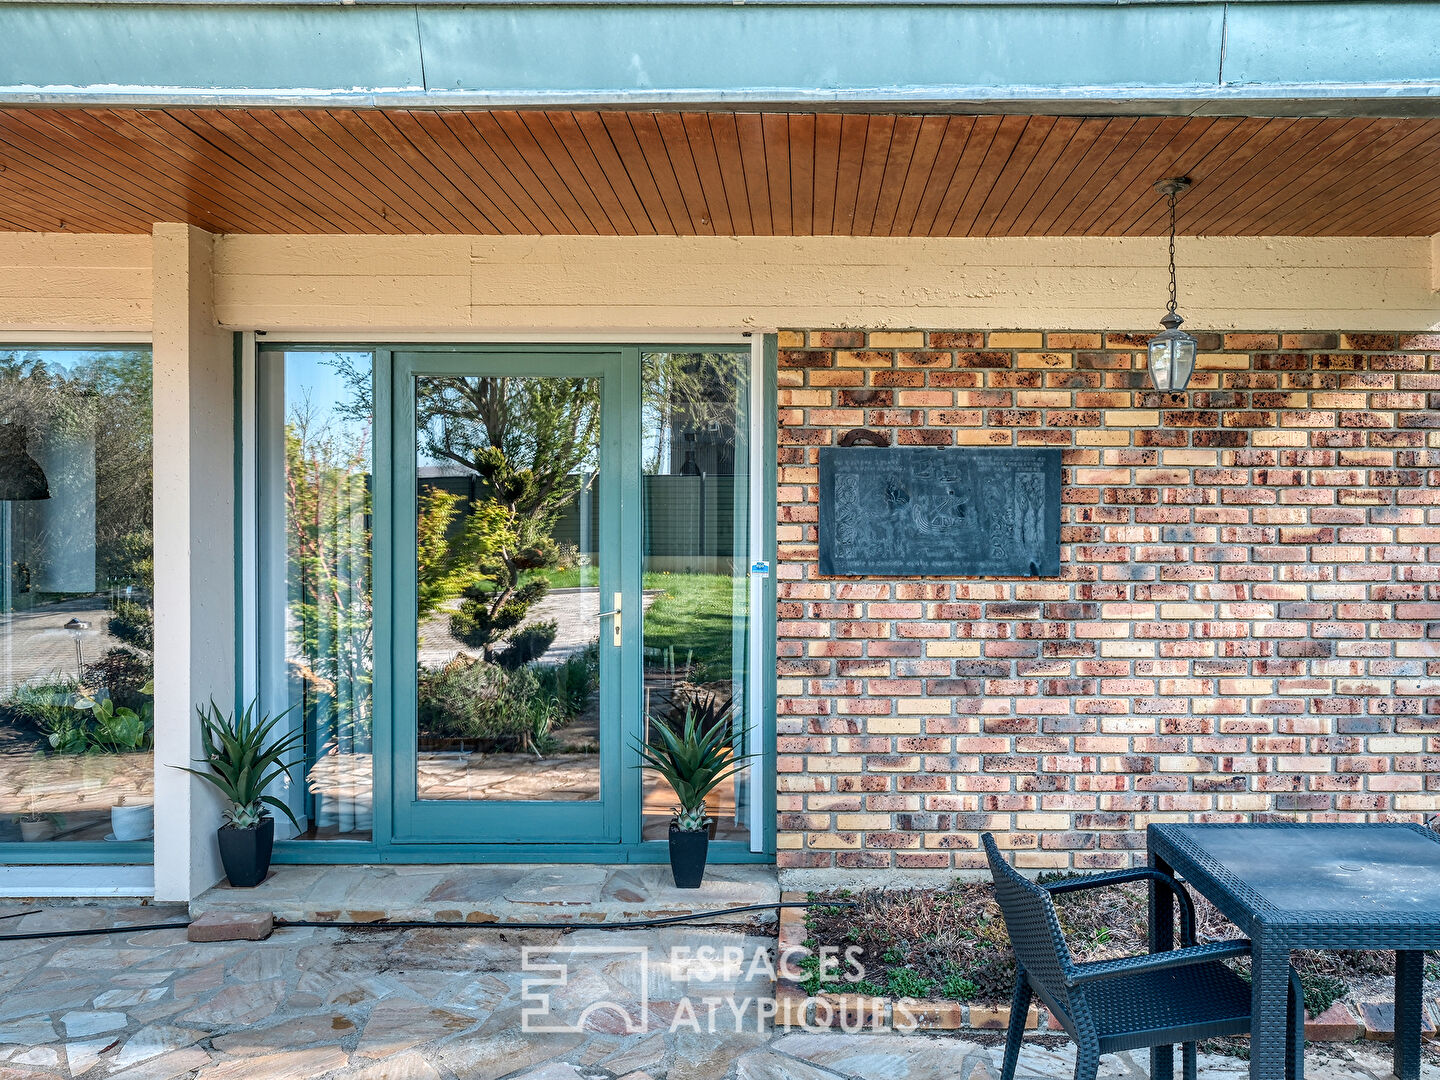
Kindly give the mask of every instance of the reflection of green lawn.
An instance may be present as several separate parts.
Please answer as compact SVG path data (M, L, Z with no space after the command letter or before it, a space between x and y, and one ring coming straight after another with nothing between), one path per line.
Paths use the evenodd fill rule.
M552 589L573 588L583 586L594 587L596 583L596 570L592 567L574 567L567 569L554 569L539 571L524 571L521 575L521 582L525 583L537 577L544 577L549 580Z
M667 573L646 573L643 588L664 590L646 612L644 640L647 653L647 664L687 666L693 660L704 664L708 672L702 678L709 680L730 678L735 595L733 579L726 575ZM651 649L661 651L659 656L649 655Z
M734 585L729 575L653 572L644 574L644 590L660 592L646 612L644 640L647 666L683 666L702 661L708 670L707 679L728 678L732 652ZM582 586L582 568L544 572L554 590ZM594 586L594 568L583 568L585 586Z

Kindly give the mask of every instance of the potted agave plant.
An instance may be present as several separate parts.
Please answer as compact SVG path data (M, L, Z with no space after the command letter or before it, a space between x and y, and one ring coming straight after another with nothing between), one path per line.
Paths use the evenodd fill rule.
M272 717L268 715L254 716L256 705L253 701L239 716L223 714L212 699L208 710L197 706L202 732L205 770L176 766L212 784L227 801L223 824L217 831L221 860L232 887L253 887L263 881L268 873L274 837L274 819L267 808L278 808L298 829L298 822L285 802L264 793L268 785L281 776L287 774L294 763L283 760L304 738L303 728L272 738L271 734L289 710Z
M669 828L669 853L674 883L679 889L699 889L705 869L712 822L707 813L706 796L743 767L743 762L757 754L734 754L732 744L733 710L728 704L720 710L700 708L688 702L678 726L652 715L650 742L636 740L635 747L643 760L637 767L658 773L672 789L679 802Z

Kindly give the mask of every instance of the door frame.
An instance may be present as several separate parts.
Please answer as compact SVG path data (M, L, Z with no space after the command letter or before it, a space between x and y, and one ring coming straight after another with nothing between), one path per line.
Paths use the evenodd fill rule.
M250 601L260 568L254 479L257 420L256 371L259 351L371 350L374 360L373 506L392 507L394 499L393 362L394 353L503 351L514 354L619 350L635 381L632 389L638 402L639 356L645 351L750 351L751 561L764 569L750 575L752 708L758 722L762 828L751 846L739 841L712 841L708 858L713 863L774 863L777 837L776 665L768 659L776 656L777 334L743 331L731 333L624 335L557 333L471 335L410 333L379 341L374 333L302 332L258 340L255 331L238 334L236 381L236 484L243 512L236 515L237 551L237 706L253 699L259 690L255 660L261 647ZM277 864L558 862L662 863L669 860L665 841L641 842L640 774L622 766L621 842L557 844L517 843L408 843L395 840L392 813L393 724L388 720L374 725L374 841L276 840L273 859ZM394 683L390 667L394 656L393 514L375 515L372 532L375 700L389 705ZM642 655L634 649L634 702L630 716L638 716ZM626 595L627 610L639 610L639 565L632 569L634 599ZM634 536L639 537L641 507L638 492L632 509Z
M600 797L593 801L527 800L522 802L422 800L416 791L418 739L414 638L417 589L414 575L417 471L416 381L427 376L588 378L600 380L600 472L598 588L601 598L620 592L623 612L637 611L638 578L623 553L639 549L632 507L638 504L639 481L627 464L638 459L638 402L631 406L637 385L622 350L560 346L544 350L475 346L391 351L391 588L392 662L390 672L391 784L391 844L437 844L452 836L455 843L620 844L632 777L627 775L632 707L639 696L632 684L632 659L641 645L635 618L621 620L621 647L607 646L601 624L599 761ZM524 818L509 841L496 835L495 818Z

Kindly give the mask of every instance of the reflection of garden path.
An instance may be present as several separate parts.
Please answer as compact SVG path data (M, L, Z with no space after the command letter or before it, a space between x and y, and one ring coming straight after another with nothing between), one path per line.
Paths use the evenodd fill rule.
M422 752L419 756L419 798L430 800L488 801L499 800L591 801L599 798L600 782L599 754L560 754L539 758L531 754L487 754L452 752Z
M23 814L54 815L63 839L101 840L110 830L109 809L118 803L137 805L153 802L154 761L150 752L114 754L60 755L13 751L0 753L0 841L20 839L7 835L12 819Z
M598 798L600 789L600 762L597 754L559 754L540 758L527 754L498 754L427 752L419 756L419 787L421 799L453 801L586 801ZM349 799L368 807L373 802L370 755L347 755L323 757L310 771L308 785L312 792ZM644 776L645 839L664 839L674 800L673 792L657 776ZM726 781L710 798L711 811L718 821L717 834L720 838L744 838L749 834L735 826L735 795L733 781Z
M91 629L82 632L81 643L85 663L93 662L121 644L106 632L109 614L103 596L89 596L36 606L0 616L0 695L18 685L55 678L73 678L77 677L75 641L72 635L63 625L73 617L91 624Z
M153 800L153 766L151 753L70 755L43 753L47 744L29 727L0 728L0 842L20 840L15 819L24 813L51 816L62 839L101 840L110 831L109 810L115 803L140 804ZM74 617L92 625L80 635L83 659L88 665L121 643L105 632L109 620L104 597L95 595L44 604L0 616L0 698L7 697L16 686L77 678L75 638L63 625Z
M578 653L599 637L600 595L596 589L555 589L530 608L526 623L554 620L557 626L556 638L539 662L557 664ZM442 611L428 617L420 626L419 664L427 668L438 668L453 659L457 653L478 658L482 651L469 648L451 636L449 629L450 614L459 604L459 600L449 602ZM647 610L661 594L662 590L645 590L642 603Z

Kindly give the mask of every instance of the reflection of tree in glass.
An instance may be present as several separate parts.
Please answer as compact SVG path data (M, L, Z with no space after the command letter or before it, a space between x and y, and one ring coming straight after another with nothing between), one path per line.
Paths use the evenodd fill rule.
M459 595L465 598L452 620L452 635L493 660L497 646L522 627L529 608L549 590L548 580L533 573L556 567L561 554L550 533L568 504L596 478L600 421L600 381L587 378L423 376L415 381L417 452L431 462L455 464L475 474L483 485L480 498L468 499L424 483L417 493L418 618L422 619ZM350 401L341 408L348 415L369 415L369 377L341 356L333 364L350 389Z
M471 540L473 530L468 525L455 537L450 536L452 524L461 513L466 500L463 496L438 487L424 485L418 491L416 513L416 556L417 620L422 622L430 615L480 579Z
M671 441L688 433L712 431L730 448L732 469L735 425L740 414L739 390L744 386L749 357L745 351L692 353L670 352L645 353L642 357L645 419L644 430L650 437L643 448L645 473L653 475L678 470L681 462L672 460Z
M477 455L486 450L500 450L513 473L531 473L534 483L523 502L541 515L556 513L580 488L582 471L593 470L599 434L599 381L587 379L522 377L508 378L426 378L417 381L417 425L424 452L434 461L449 461L477 471Z
M562 382L566 380L422 379L421 384L434 382L434 388L417 386L417 430L431 432L433 421L442 421L437 438L422 447L434 459L451 461L469 467L469 452L480 445L502 448L518 469L532 466L536 460L521 450L543 445L543 440L527 439L513 425L526 415L517 393L503 387L508 382ZM744 386L749 362L748 350L718 352L647 352L642 355L643 375L641 385L647 427L674 430L733 427L741 404L736 397L738 388ZM349 401L340 408L352 417L369 417L372 407L370 370L357 368L345 356L337 356L333 364L350 389ZM658 472L657 447L646 446L646 472ZM447 430L442 423L453 409L457 422ZM598 385L591 392L598 402ZM483 430L484 442L475 438Z
M111 583L151 584L153 451L152 446L152 364L148 352L101 353L78 369L98 397L96 445L97 542L103 566Z
M285 429L288 578L292 675L300 682L304 696L302 711L307 723L314 724L320 746L332 740L368 744L370 725L372 606L371 581L369 459L370 429L322 418L306 396L291 410Z
M66 458L66 467L94 469L94 522L99 586L138 585L148 590L152 576L152 523L151 360L144 350L115 350L76 355L68 366L40 351L0 351L0 420L20 422L30 430L32 438L94 440L94 456ZM43 579L45 556L65 549L64 521L52 513L46 516L49 526L32 535L25 576Z

